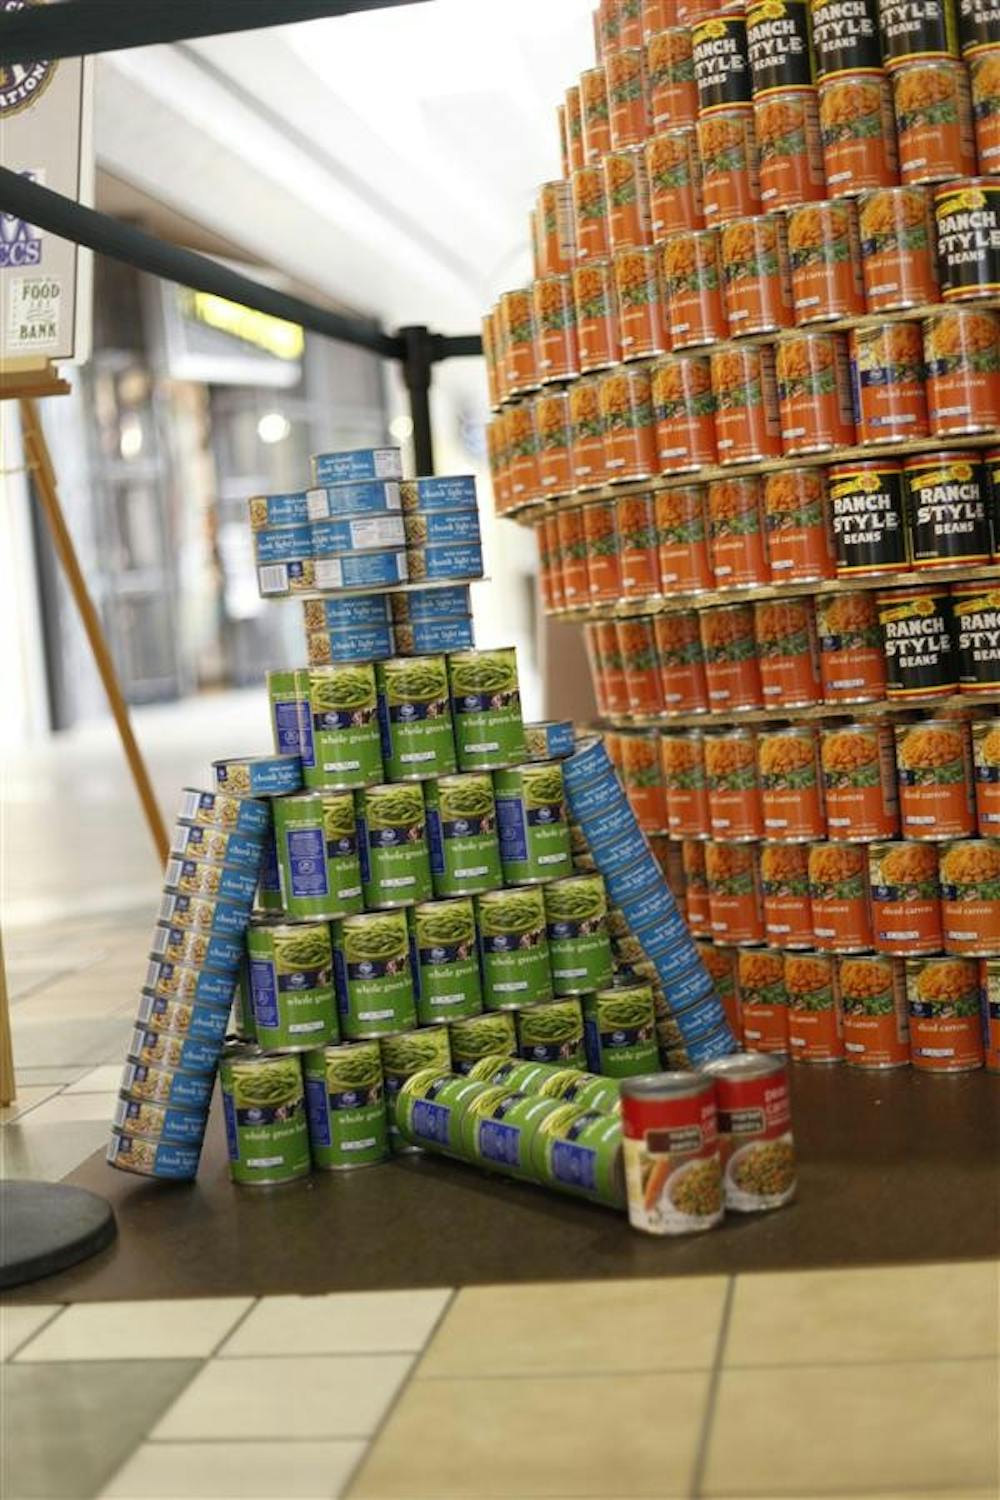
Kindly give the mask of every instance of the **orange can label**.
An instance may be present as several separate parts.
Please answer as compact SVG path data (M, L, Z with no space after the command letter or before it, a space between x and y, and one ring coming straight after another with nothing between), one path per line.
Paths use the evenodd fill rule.
M541 490L538 462L538 441L533 402L528 401L519 406L512 406L507 409L505 416L507 455L507 479L512 499L517 502L533 498L540 494Z
M815 946L822 950L838 952L862 951L873 946L868 897L867 869L864 848L842 843L820 843L810 846L808 866Z
M715 405L715 421L718 456L721 464L741 463L780 457L782 453L780 416L772 346L763 345L749 348L726 348L714 350L710 357L711 382Z
M992 719L977 722L972 725L972 734L978 831L984 836L1000 834L1000 720Z
M855 204L843 200L839 202L812 203L790 210L788 218L789 253L791 264L793 299L797 322L801 324L850 317L865 311Z
M789 1051L788 999L784 981L784 966L781 954L764 951L750 951L738 953L737 970L745 1048L751 1051L785 1054Z
M599 165L586 165L573 172L571 182L576 240L577 262L607 257L610 247L607 218L607 204L603 173Z
M827 190L831 196L891 186L898 181L898 159L891 93L888 79L871 72L844 74L821 81L818 87L820 134Z
M662 252L663 279L671 343L675 350L704 345L725 337L727 329L722 299L722 277L717 234L711 230L690 230L671 236Z
M685 912L687 924L692 935L707 937L712 931L705 859L705 845L695 840L687 839L682 844L682 858L685 883Z
M784 956L784 982L788 1000L788 1030L790 1055L797 1061L818 1063L840 1061L844 1054L840 999L834 957L789 953Z
M904 969L902 961L879 956L842 958L837 962L842 1014L845 1060L850 1065L865 1068L888 1068L908 1065L910 1059L909 1028Z
M1000 840L980 839L948 843L943 848L940 861L944 946L947 952L981 956L1000 955Z
M771 601L754 604L755 635L764 703L778 703L788 706L806 706L820 702L821 690L815 625L811 601L802 597L783 601Z
M706 610L700 615L700 627L708 693L709 707L715 710L735 710L760 708L763 702L760 674L755 651L752 608L747 604L725 608Z
M623 359L630 359L662 354L669 344L661 303L657 264L658 254L652 248L633 247L617 251L614 258L614 268L619 311L621 344Z
M801 842L822 838L826 832L826 821L819 777L816 738L813 729L793 727L760 735L757 760L765 834L770 838Z
M821 452L855 443L855 433L847 341L843 334L805 332L790 335L777 345L776 368L783 448L787 454Z
M959 958L919 958L906 961L906 981L911 1043L911 1059L913 1066L923 1071L946 1072L971 1070L982 1066L984 1057L980 1005L978 966L974 960Z
M542 393L536 398L535 410L538 444L538 469L541 492L545 495L558 496L568 494L572 488L572 456L569 399L565 392Z
M768 583L770 576L764 542L762 522L760 480L754 476L713 481L708 488L708 504L711 566L718 586L734 587Z
M761 207L761 194L758 154L751 107L745 106L700 117L696 129L701 162L704 213L707 225L721 225L734 219L758 213Z
M776 582L810 582L833 578L836 570L835 558L826 500L824 475L822 469L809 467L778 472L764 477L763 495L768 557L772 579Z
M658 461L662 471L678 473L716 462L714 407L709 360L703 355L683 354L655 362L652 370L651 385Z
M531 297L527 289L503 293L500 300L506 358L506 377L508 391L516 393L532 389L539 383L535 355L535 331Z
M998 48L990 48L968 59L970 78L976 149L980 172L995 175L1000 169L1000 69Z
M539 533L544 533L545 541L544 549L550 560L553 607L559 609L565 607L565 596L562 575L562 552L559 537L557 513L549 510L544 516L539 529Z
M626 682L629 711L635 714L649 714L661 711L663 707L653 622L650 617L618 621L616 625Z
M711 931L713 936L736 945L761 943L764 939L763 917L757 851L751 844L709 843L704 846L705 869L708 887Z
M916 724L896 726L896 752L902 833L904 837L933 839L960 838L970 835L976 829L969 724L948 720L927 720Z
M923 378L923 345L919 324L906 322L852 331L850 338L851 367L858 415L857 438L858 443L883 443L926 437L929 430Z
M720 244L724 283L724 308L732 336L772 331L791 326L793 320L790 277L784 222L779 215L765 215L734 220L720 230Z
M606 476L603 431L600 412L599 383L596 379L574 381L569 388L569 408L572 449L572 462L574 485L579 488L603 484Z
M611 263L605 260L595 260L576 267L573 274L573 282L580 367L584 372L600 369L616 362L619 356L619 336L614 304L614 287Z
M584 527L583 512L581 508L573 507L560 510L557 514L557 521L564 593L566 606L577 607L589 600L589 581L587 559L587 542Z
M583 507L583 528L586 545L586 561L590 601L617 601L621 591L620 549L615 517L615 502L608 499Z
M671 233L705 227L700 170L694 127L684 126L651 137L646 144L645 151L650 197L651 228L655 240L661 240Z
M640 828L646 833L664 832L667 826L667 801L658 740L655 733L630 733L622 735L622 775L625 791Z
M927 400L931 431L934 436L988 431L1000 424L1000 317L993 312L951 308L924 320L924 342Z
M698 103L695 79L691 32L689 28L674 26L653 35L646 44L646 58L650 114L654 128L690 126L697 120Z
M899 815L892 727L876 724L856 724L823 730L821 736L821 763L828 829L831 836L848 842L892 838L899 832Z
M644 40L643 33L641 0L617 0L618 47L640 47Z
M766 939L770 945L786 948L812 947L812 916L809 896L807 850L800 845L773 843L761 847L761 871Z
M968 79L965 67L960 63L944 59L924 59L901 67L891 73L901 179L906 185L933 182L972 175L977 170Z
M700 957L711 978L731 1029L737 1041L742 1041L742 1021L737 978L737 951L702 941L695 944Z
M603 67L594 67L581 73L579 89L582 123L582 135L583 153L587 163L599 164L603 155L612 148L609 118L609 104L606 74Z
M560 179L542 185L538 201L537 218L538 233L537 276L568 272L571 268L575 252L572 202L569 182Z
M655 636L660 665L661 686L664 706L672 713L700 713L708 708L707 686L696 613L661 613L654 617Z
M922 188L888 187L863 194L859 206L859 223L866 302L871 312L922 306L939 300L940 296L934 262L934 245L929 198Z
M594 625L596 649L600 663L609 716L614 717L629 711L629 699L623 654L616 623L611 620Z
M764 828L757 774L755 734L751 731L737 729L709 736L704 740L704 759L709 811L710 831L714 837L729 840L757 840L762 836Z
M621 496L616 503L616 521L620 542L621 588L622 595L627 598L655 596L660 593L660 581L654 499L651 494Z
M542 382L565 379L579 373L572 281L569 276L552 276L537 279L533 284L532 295L538 358L538 374Z
M651 239L651 225L649 191L644 154L641 150L631 148L609 153L604 157L602 165L608 214L608 239L612 251L627 247L647 245Z
M619 367L601 377L599 391L601 422L603 432L605 467L610 480L647 479L656 471L656 459L650 381L647 367Z
M703 745L699 733L688 735L664 735L660 740L661 757L666 788L668 830L675 837L690 839L701 837L709 832L708 798L705 775Z
M825 197L825 181L817 103L811 91L802 91L773 95L754 103L755 131L758 145L761 201L768 210L791 207Z
M870 593L861 592L816 598L816 611L823 699L825 703L876 701L885 697L886 685L885 665L875 599Z
M697 592L710 589L714 582L709 556L706 510L706 493L703 486L680 486L656 491L655 509L661 582L665 593Z
M643 144L649 132L649 120L647 107L644 51L642 47L625 47L609 54L605 59L608 98L611 145L613 150Z
M942 920L937 850L934 846L911 842L873 843L869 848L869 871L874 945L880 952L904 956L938 952L942 945Z

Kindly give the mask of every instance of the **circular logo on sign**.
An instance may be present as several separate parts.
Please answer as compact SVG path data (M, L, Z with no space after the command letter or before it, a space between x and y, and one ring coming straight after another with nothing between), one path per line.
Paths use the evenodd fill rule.
M57 62L45 60L23 62L0 62L0 118L13 114L33 103L48 86L58 66ZM24 8L25 0L0 0L0 11L9 12Z

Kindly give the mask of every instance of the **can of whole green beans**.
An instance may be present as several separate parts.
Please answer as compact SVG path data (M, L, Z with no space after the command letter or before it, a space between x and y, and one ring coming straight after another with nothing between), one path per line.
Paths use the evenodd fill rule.
M625 1195L621 1118L616 1115L566 1104L542 1119L532 1141L532 1165L535 1177L545 1185L618 1208L624 1207Z
M350 1041L376 1038L412 1029L417 1023L414 987L406 913L401 910L353 915L335 923L333 929L334 966L342 1036Z
M326 1170L342 1170L379 1163L388 1157L388 1126L379 1044L373 1041L319 1048L306 1054L303 1061L311 1152L314 1166Z
M540 1093L542 1084L551 1076L560 1073L560 1069L550 1065L513 1059L501 1054L489 1054L476 1063L468 1075L474 1079L494 1085L502 1085L509 1090L518 1090L528 1093Z
M310 788L341 789L358 788L379 783L384 779L377 709L377 692L373 664L364 664L313 667L308 673L309 708L312 730L313 764L302 768L305 785Z
M458 1129L458 1147L463 1158L479 1166L523 1178L534 1176L532 1148L540 1123L563 1107L556 1101L501 1085L488 1087L485 1093L472 1096L464 1103Z
M559 1099L578 1108L608 1114L618 1114L620 1105L619 1087L615 1081L572 1069L558 1069L539 1083L539 1090L544 1096Z
M515 1024L512 1014L494 1013L468 1018L451 1023L449 1027L452 1067L455 1073L468 1074L476 1063L488 1055L500 1054L515 1057L517 1052Z
M412 931L419 977L417 1009L420 1024L426 1026L479 1014L482 1009L482 994L473 904L470 898L423 903L412 908Z
M451 1057L447 1028L438 1026L408 1032L382 1039L380 1044L390 1148L395 1153L404 1153L419 1149L404 1141L396 1123L396 1105L399 1094L406 1080L422 1070L430 1069L446 1073L451 1071Z
M446 659L442 654L399 658L377 662L375 668L378 697L378 710L385 775L395 782L428 779L453 773L457 765L450 702Z
M616 1078L634 1076L659 1071L659 1051L656 1033L653 994L650 984L635 984L616 988L606 988L583 997L587 1062L593 1073Z
M422 787L417 783L377 785L358 793L356 807L364 902L367 909L385 909L406 906L432 898L433 890L427 835L427 820Z
M349 790L308 793L274 800L276 850L282 903L286 915L297 921L312 918L334 919L363 910L361 871L353 794Z
M440 897L476 894L497 888L503 882L492 779L487 772L447 776L425 785L432 876L435 894Z
M269 699L272 731L275 752L280 755L287 754L300 755L304 766L311 765L314 759L312 736L312 721L309 699L309 674L306 668L268 671L266 679Z
M219 1069L231 1178L240 1185L266 1185L286 1183L308 1175L311 1168L301 1059L296 1055L267 1055L240 1044L224 1052Z
M277 915L283 913L283 903L277 853L276 837L273 826L263 839L259 879L254 898L254 910L266 914Z
M458 764L461 770L496 769L524 762L527 757L515 648L503 648L490 651L463 651L451 653L448 658L450 688Z
M583 1014L580 999L573 998L552 1001L523 1008L517 1015L517 1030L520 1056L530 1061L557 1063L564 1067L584 1068L586 1063Z
M560 879L544 887L544 902L554 991L557 996L593 992L609 984L612 978L613 966L607 923L607 900L604 882L601 876L587 874Z
M515 1009L525 1005L552 998L553 993L543 894L542 888L527 888L492 891L479 896L476 903L482 970L484 1004L487 1010Z
M265 1051L302 1051L337 1041L339 1036L333 978L333 964L329 925L323 921L296 925L261 923L251 925L247 933L250 984L256 1039Z
M456 1154L459 1124L464 1106L469 1099L489 1088L468 1078L430 1068L418 1072L405 1082L397 1099L396 1122L403 1139L411 1145L449 1154Z
M538 762L493 773L503 876L506 885L518 885L540 883L571 874L573 869L570 835L566 815L562 769L558 762Z

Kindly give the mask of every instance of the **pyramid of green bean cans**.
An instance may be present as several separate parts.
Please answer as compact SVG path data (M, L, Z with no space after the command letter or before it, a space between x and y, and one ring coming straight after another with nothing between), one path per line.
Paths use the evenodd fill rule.
M311 1171L370 1165L396 1152L441 1145L434 1132L445 1107L425 1104L427 1079L493 1085L515 1070L513 1087L566 1104L531 1176L603 1201L621 1201L617 1078L707 1061L735 1049L721 1006L599 739L576 744L569 723L523 724L514 649L475 650L468 582L482 574L475 481L465 476L402 481L397 449L316 456L313 490L249 500L262 593L302 595L309 665L267 675L274 753L214 762L216 790L185 793L143 1004L126 1071L109 1159L117 1166L156 1177L187 1179L196 1173L214 1072L219 1071L232 1178L241 1184L285 1183ZM323 568L332 557L301 557L309 514L340 525L338 570ZM510 1124L471 1141L466 1154L493 1167L512 1169ZM574 1144L572 1171L560 1171L559 1130ZM579 1150L615 1167L579 1173ZM230 853L244 858L236 885ZM466 1132L448 1134L453 1154Z

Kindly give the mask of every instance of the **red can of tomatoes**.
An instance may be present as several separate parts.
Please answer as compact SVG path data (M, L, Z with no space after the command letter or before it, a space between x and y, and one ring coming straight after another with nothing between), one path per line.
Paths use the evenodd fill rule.
M711 344L726 335L726 323L722 300L722 276L717 233L711 229L686 231L674 235L666 242L662 254L663 281L671 343L675 350Z
M968 74L963 64L955 60L923 58L904 65L892 73L893 98L897 129L901 180L905 185L940 182L974 175L977 165Z
M575 229L577 263L606 258L610 250L608 231L608 214L604 175L599 164L588 164L575 170L571 178L571 187Z
M896 837L899 829L899 811L892 726L876 722L865 722L824 729L821 733L821 765L828 828L831 837L848 842L865 842Z
M675 714L700 713L708 709L707 686L696 612L664 613L654 616L654 629L659 661L664 706L668 712Z
M983 1065L984 1053L980 1006L978 965L974 959L956 957L908 959L905 964L910 1033L911 1060L914 1067L924 1072L949 1073L978 1069Z
M703 592L714 587L715 581L709 554L707 500L706 487L701 485L683 485L657 490L654 501L657 531L660 575L663 591L667 594Z
M683 869L685 884L685 913L688 926L693 937L708 937L711 933L711 925L705 856L706 845L697 839L685 839L681 844Z
M667 800L657 731L633 731L621 735L622 763L622 779L627 798L641 830L647 834L665 833L667 826Z
M754 126L752 105L743 105L699 118L696 129L702 173L703 206L706 224L718 227L737 218L760 213L762 206L758 152Z
M576 335L575 308L572 292L572 279L568 274L538 278L532 285L533 312L536 334L537 369L541 383L564 380L580 374Z
M621 591L620 543L616 525L614 500L603 500L585 505L582 512L583 529L585 542L589 600L593 603L618 601Z
M646 42L646 70L648 82L650 116L655 130L694 125L698 109L697 88L695 82L691 31L688 27L672 26L655 34Z
M783 218L775 213L736 219L723 226L719 233L724 289L724 309L731 337L769 332L792 326L793 316L786 230Z
M622 1133L629 1223L638 1230L660 1236L680 1235L709 1230L724 1217L714 1083L697 1074L670 1071L656 1075L622 1080L621 1089Z
M837 320L862 314L865 310L856 204L842 200L805 204L788 212L788 232L795 320L799 324Z
M779 1057L748 1054L720 1058L705 1065L705 1071L715 1080L726 1209L737 1212L756 1212L778 1208L793 1199L796 1189L796 1168L786 1064Z
M755 131L758 145L761 202L767 210L788 208L824 198L825 180L818 107L815 91L810 88L769 95L754 102Z
M649 246L618 250L614 257L614 272L618 305L622 359L633 360L663 353L670 346L661 299L658 268L659 253Z
M850 703L878 701L886 696L885 662L875 599L871 593L861 592L816 598L816 614L823 699L826 703Z
M577 266L573 273L573 284L580 368L584 372L596 371L615 363L620 357L619 329L616 313L613 269L611 261L595 259Z
M653 619L649 616L617 621L616 626L625 677L629 712L638 715L656 714L663 710L663 705Z
M785 470L765 476L763 486L763 499L766 535L766 546L772 580L776 583L816 582L835 577L836 564L827 503L824 471L817 467L804 467L799 469Z
M808 331L788 334L777 343L776 367L781 423L782 444L786 455L825 452L855 443L855 432L847 340L845 334Z
M569 388L569 412L571 432L573 481L576 489L598 487L605 482L607 475L600 410L599 381L597 376L573 381Z
M770 946L791 949L813 947L812 918L808 882L808 853L802 845L779 843L766 843L761 846L761 871L766 941Z
M659 243L672 233L704 227L700 161L698 156L695 130L693 126L681 126L650 137L645 146L645 154L650 196L651 227L654 239Z
M716 463L715 423L713 418L714 400L711 386L710 363L706 355L680 354L657 361L651 371L652 396L659 467L663 473L680 473Z
M535 400L535 416L538 444L538 471L541 494L546 497L558 497L570 493L573 488L572 453L572 433L569 397L566 391L548 391L540 394Z
M908 1066L910 1060L909 1029L905 985L905 969L901 960L879 955L863 957L844 957L837 960L843 1023L845 1060L848 1065L861 1068L886 1069Z
M711 935L721 941L738 947L759 944L764 941L763 913L758 851L753 844L718 842L709 842L703 845L708 892Z
M656 460L649 367L642 365L620 365L600 377L599 398L606 472L610 481L635 481L649 478L656 471Z
M617 150L630 146L642 145L649 133L650 125L648 109L644 51L642 47L626 47L607 55L604 60L607 87L611 150Z
M837 198L874 189L890 188L898 182L898 154L890 84L886 76L876 70L861 70L837 74L821 80L818 86L820 136L828 194Z
M623 599L654 598L660 595L660 581L654 500L652 494L629 494L616 500L616 523L620 541L621 592Z
M754 475L713 481L708 485L708 509L711 564L717 587L742 587L770 582L770 574L765 547L760 479Z
M710 832L708 798L704 758L704 742L702 732L697 729L677 734L666 734L661 737L660 746L667 801L667 824L669 832L674 838L695 839L707 837Z
M872 947L873 940L868 891L866 851L859 845L829 842L810 845L808 867L815 947L823 951L844 952L862 952Z
M984 957L1000 955L1000 839L980 838L946 843L941 851L940 872L942 899L943 945L946 952Z
M632 146L626 149L609 152L603 159L602 166L608 215L608 239L612 252L625 247L645 245L651 243L651 226L649 188L643 147Z
M920 327L917 323L900 322L854 330L850 333L850 357L857 416L857 441L862 444L891 443L927 437L929 429L923 374L923 346Z
M587 559L587 542L584 528L583 511L581 507L574 506L561 508L556 515L562 570L564 596L567 607L578 608L589 602L589 579Z
M844 1046L841 1009L836 960L832 955L787 953L784 958L784 982L788 1000L788 1033L790 1054L794 1061L805 1063L835 1063L844 1060Z
M710 709L727 712L759 709L763 702L759 668L755 652L752 606L745 603L702 611L699 621Z
M609 104L606 74L603 65L586 70L580 75L579 92L582 121L583 160L588 164L599 164L605 153L612 149L609 118Z
M859 200L859 224L866 303L870 312L915 308L939 301L940 295L935 265L933 221L929 193L920 187L887 187L864 193Z
M542 495L538 457L538 438L533 401L526 401L518 405L508 407L505 416L505 433L507 460L506 474L511 503L517 506L538 498Z
M880 952L901 956L935 953L942 948L942 919L937 848L932 845L909 841L894 841L869 845L868 853L874 947Z
M991 311L952 307L926 318L923 323L928 406L931 432L933 436L986 433L1000 425L1000 315Z
M776 384L773 347L765 345L743 347L727 346L713 350L710 356L711 383L715 405L715 424L719 463L724 465L768 460L782 456L781 423Z
M756 766L756 735L754 730L737 728L710 735L704 740L704 760L709 812L709 826L712 836L732 842L758 841L763 833L763 818Z
M789 1051L787 994L784 984L784 962L780 952L744 949L737 956L737 980L739 988L745 1047L751 1052L785 1054Z
M765 836L771 839L800 843L824 837L827 830L820 774L816 731L810 726L792 726L760 734L757 748L757 767Z

